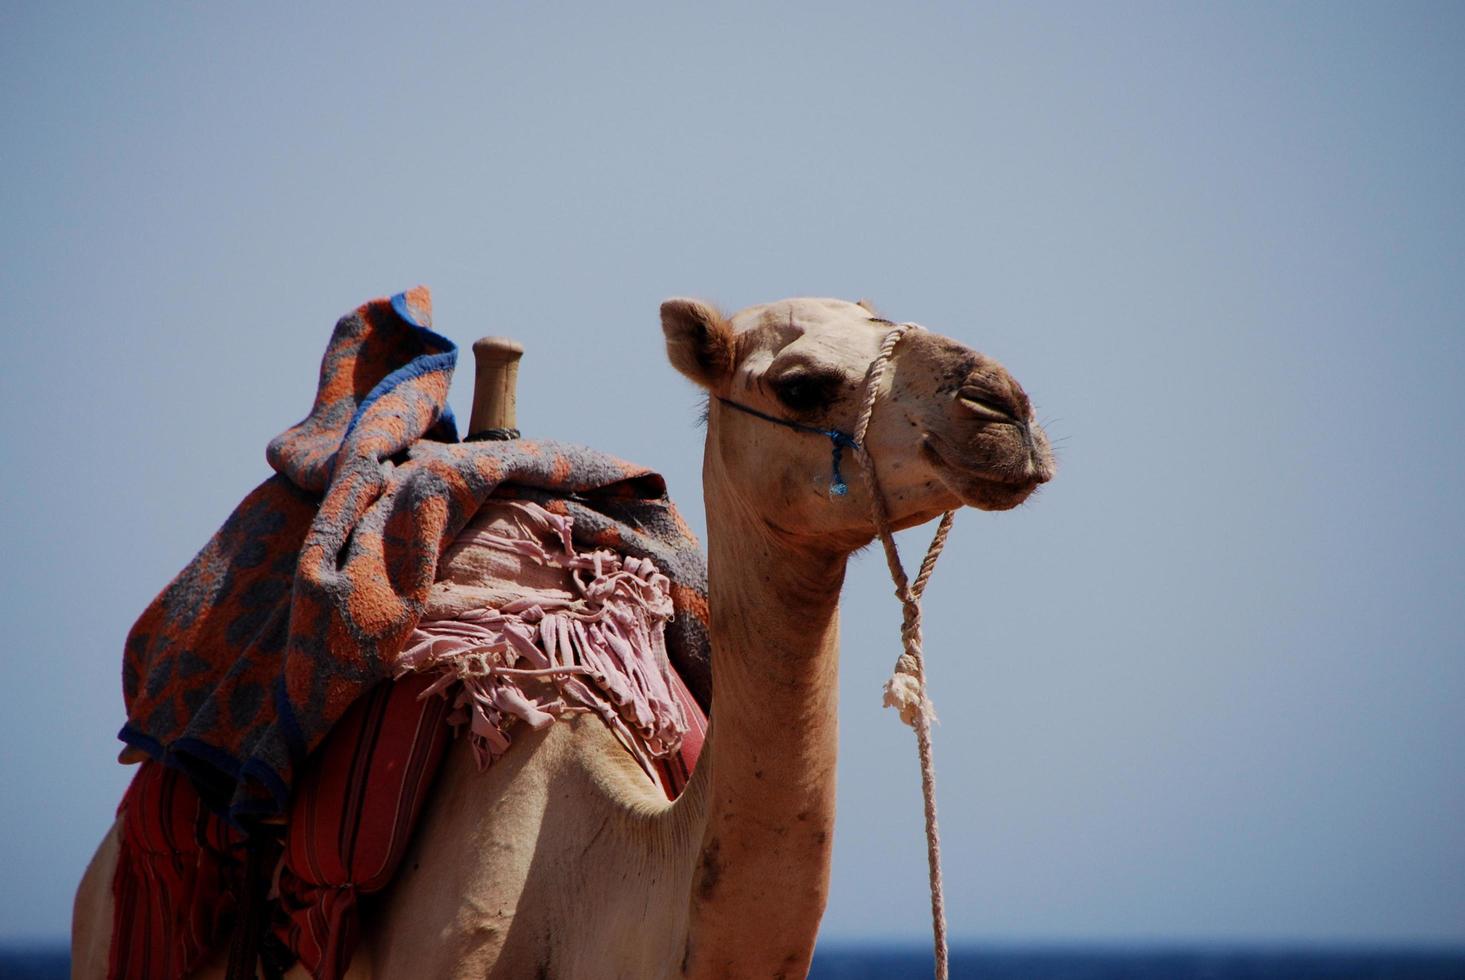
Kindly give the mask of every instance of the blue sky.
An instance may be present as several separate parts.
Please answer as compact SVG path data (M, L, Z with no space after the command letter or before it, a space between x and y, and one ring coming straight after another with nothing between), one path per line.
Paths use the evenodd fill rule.
M1465 462L1465 12L1454 4L635 5L431 6L408 15L372 5L124 6L58 3L0 8L0 260L8 302L0 391L7 470L0 540L11 650L0 709L0 940L64 934L72 889L130 774L116 763L121 642L133 619L267 470L264 443L308 411L320 354L335 318L364 300L422 282L434 288L437 327L464 346L482 334L511 334L526 343L519 409L525 431L584 442L658 468L701 530L697 395L665 364L655 309L666 295L695 294L733 308L792 295L870 297L892 318L916 320L999 357L1030 392L1060 443L1061 473L1029 506L1007 515L963 514L925 602L950 915L958 939L1465 941L1465 604ZM840 817L826 937L922 937L927 926L918 780L910 734L878 703L900 621L878 553L856 559L845 598ZM466 418L472 372L462 363L452 400Z

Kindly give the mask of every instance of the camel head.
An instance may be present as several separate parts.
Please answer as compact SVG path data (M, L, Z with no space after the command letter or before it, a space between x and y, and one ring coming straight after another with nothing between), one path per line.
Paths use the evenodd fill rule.
M794 299L745 309L729 319L704 302L678 298L663 302L660 315L672 364L709 393L709 433L704 478L757 512L768 526L784 534L859 547L873 535L869 493L853 450L844 452L840 467L849 492L832 494L834 440L809 429L852 433L863 402L867 373L893 325L859 304L829 299ZM962 504L998 511L1018 506L1055 473L1052 451L1025 392L998 362L954 340L923 330L911 330L899 340L884 376L863 445L873 457L892 520L900 527L915 525Z

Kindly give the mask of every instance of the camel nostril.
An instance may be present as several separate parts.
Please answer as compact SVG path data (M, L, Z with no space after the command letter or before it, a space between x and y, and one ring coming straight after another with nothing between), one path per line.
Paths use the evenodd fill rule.
M968 385L957 391L956 405L966 413L980 419L996 422L1003 422L1020 425L1025 424L1021 422L1011 407L991 393L979 387Z

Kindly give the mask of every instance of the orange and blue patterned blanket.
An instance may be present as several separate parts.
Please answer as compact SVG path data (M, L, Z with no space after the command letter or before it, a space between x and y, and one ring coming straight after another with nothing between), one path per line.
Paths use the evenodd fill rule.
M431 329L429 293L422 287L362 306L338 321L321 366L318 394L308 417L269 443L266 457L276 473L247 496L206 546L144 612L126 639L122 680L128 719L118 737L151 757L186 773L209 805L239 825L285 812L299 767L356 699L391 674L392 662L421 616L441 555L488 496L527 498L573 519L577 544L652 559L670 578L676 612L665 637L672 662L704 709L708 703L706 568L694 536L671 503L660 475L582 446L539 440L459 442L447 395L457 347Z

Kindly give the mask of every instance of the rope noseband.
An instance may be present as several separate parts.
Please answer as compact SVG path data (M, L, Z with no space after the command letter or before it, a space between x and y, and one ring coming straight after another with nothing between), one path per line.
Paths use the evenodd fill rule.
M915 730L921 768L935 959L936 980L948 980L949 970L939 838L935 801L934 768L930 728L935 714L926 692L922 643L920 600L949 534L954 518L953 510L944 513L913 584L907 578L894 541L888 506L878 482L874 460L863 444L887 366L900 340L910 331L923 329L914 323L902 323L888 332L866 374L862 404L853 435L837 429L822 429L774 416L730 400L719 398L722 403L750 415L791 429L830 438L833 449L831 496L842 497L849 492L839 469L844 448L856 451L870 492L872 517L881 540L897 596L903 606L902 639L903 651L884 690L884 705L897 708L903 722Z

